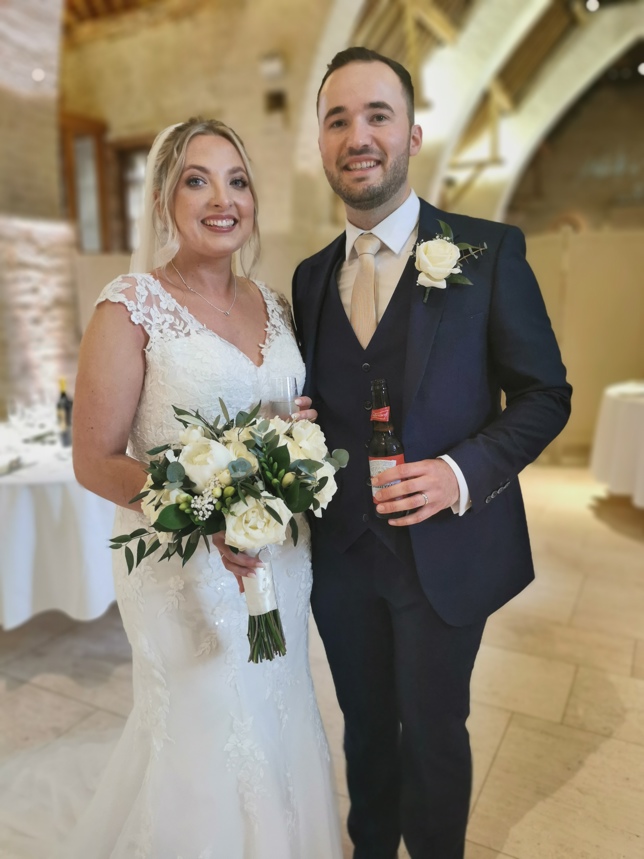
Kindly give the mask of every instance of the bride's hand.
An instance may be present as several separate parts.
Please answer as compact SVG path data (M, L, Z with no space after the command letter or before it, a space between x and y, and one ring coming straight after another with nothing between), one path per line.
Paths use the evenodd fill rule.
M225 542L225 532L221 531L212 535L211 540L216 549L218 550L224 567L234 575L237 580L240 593L244 593L244 587L243 580L245 576L254 575L254 569L262 564L257 558L253 558L242 552L236 554L232 550Z
M299 411L293 415L294 420L308 420L313 422L317 420L318 414L315 409L311 408L312 404L311 398L304 396L299 396L295 401L299 407Z

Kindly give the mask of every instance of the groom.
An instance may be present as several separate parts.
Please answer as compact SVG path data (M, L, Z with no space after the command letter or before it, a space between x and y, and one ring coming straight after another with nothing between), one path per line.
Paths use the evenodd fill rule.
M523 235L514 227L440 211L416 197L408 182L408 160L421 149L422 131L413 119L413 86L408 72L394 61L361 47L339 52L329 66L318 95L319 145L327 180L346 205L346 230L333 243L299 265L292 282L295 318L307 369L307 387L330 447L350 450L350 465L338 475L339 493L313 529L313 611L325 646L345 721L345 748L351 809L347 820L357 859L395 859L402 834L412 859L462 859L471 783L471 761L467 729L470 676L487 617L529 584L534 577L526 521L517 475L555 438L568 420L571 391L536 280L525 259ZM366 450L370 436L370 381L387 379L394 428L404 444L406 462L373 483L401 482L376 494L379 513L409 512L404 518L377 519L372 499ZM414 247L440 234L439 218L452 228L455 241L488 247L482 254L463 263L462 274L472 282L431 289L426 303L414 264Z

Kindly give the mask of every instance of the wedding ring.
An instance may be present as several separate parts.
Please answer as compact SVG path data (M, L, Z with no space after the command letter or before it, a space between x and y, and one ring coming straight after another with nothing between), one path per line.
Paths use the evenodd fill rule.
M429 500L426 494L424 493L420 493L424 500L423 506L425 506L428 502Z

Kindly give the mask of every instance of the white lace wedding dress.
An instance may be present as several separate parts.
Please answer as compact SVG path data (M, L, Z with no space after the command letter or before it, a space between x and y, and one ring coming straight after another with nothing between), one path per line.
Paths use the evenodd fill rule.
M208 554L203 543L184 568L176 555L169 561L146 560L128 576L123 554L115 552L115 581L120 611L133 652L134 708L92 800L57 857L68 859L339 859L342 855L329 752L316 703L309 669L307 632L311 575L308 527L302 519L297 548L289 541L276 549L272 559L278 601L287 643L287 656L259 664L248 664L247 609L233 575L224 569L216 550ZM129 450L134 457L145 461L147 449L176 438L181 426L173 417L172 404L198 410L211 419L218 413L220 396L232 414L266 398L270 377L295 374L302 385L304 369L291 329L287 303L260 283L269 317L259 368L237 348L202 325L149 275L128 275L109 284L98 299L124 303L134 324L142 325L149 335L144 386L132 429ZM146 524L141 514L118 507L114 533L127 533Z

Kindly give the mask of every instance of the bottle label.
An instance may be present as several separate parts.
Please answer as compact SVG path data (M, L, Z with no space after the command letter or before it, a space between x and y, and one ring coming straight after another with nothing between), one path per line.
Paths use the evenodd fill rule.
M370 476L374 477L389 469L393 468L405 462L404 453L389 457L369 457L369 462ZM401 483L397 480L377 487L372 487L372 495L375 495L379 490Z
M378 409L373 409L371 412L371 421L387 423L390 422L390 407L388 406Z

